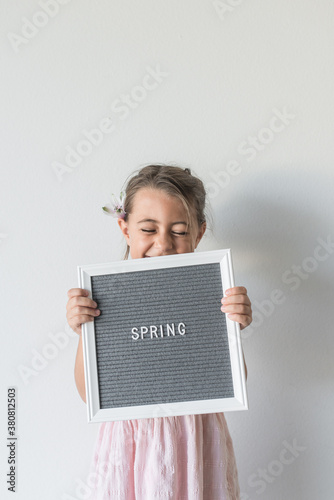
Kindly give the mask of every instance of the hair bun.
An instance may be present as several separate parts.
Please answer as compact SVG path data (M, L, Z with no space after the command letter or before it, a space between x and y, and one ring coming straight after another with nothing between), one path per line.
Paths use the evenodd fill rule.
M191 175L191 170L188 168L186 168L183 170Z

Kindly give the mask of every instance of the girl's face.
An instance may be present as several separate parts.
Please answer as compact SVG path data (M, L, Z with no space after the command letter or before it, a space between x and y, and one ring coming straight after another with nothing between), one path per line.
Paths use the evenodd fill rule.
M201 239L206 229L206 222L202 223L201 228L199 228L196 222L192 220L187 232L186 225L186 212L181 201L177 198L173 196L169 196L163 191L158 189L142 188L137 191L134 200L133 212L129 214L127 222L119 218L118 223L129 246L132 259L193 252Z

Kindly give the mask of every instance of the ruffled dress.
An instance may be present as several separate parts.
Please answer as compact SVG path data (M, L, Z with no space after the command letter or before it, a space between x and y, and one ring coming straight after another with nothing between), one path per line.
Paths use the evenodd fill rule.
M90 500L158 500L162 499L175 500L240 500L240 492L236 462L232 441L223 412L215 413L114 421L100 423L90 466L89 483L91 490Z

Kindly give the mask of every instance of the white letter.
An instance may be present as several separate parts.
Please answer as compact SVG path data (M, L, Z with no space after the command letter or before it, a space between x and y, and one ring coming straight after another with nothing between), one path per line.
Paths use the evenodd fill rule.
M58 352L58 351L57 347L53 344L47 344L43 347L42 351L45 357L45 358L49 359L53 359L57 356ZM52 354L47 354L47 351L51 348L52 350Z
M266 488L266 484L263 480L259 479L257 479L257 474L251 474L253 475L249 476L248 481L249 486L254 487L258 486L259 485L262 489L256 491L256 493L262 493Z
M311 273L315 271L318 267L319 264L314 257L308 257L303 260L302 265L303 269L309 273ZM312 267L308 266L307 262L308 263L310 263Z
M290 270L288 270L283 273L281 278L283 282L284 283L286 284L295 283L296 286L290 287L291 291L293 291L299 288L301 280L296 276L292 276L291 278L288 278L288 275L292 274Z
M230 180L230 176L224 171L219 171L217 174L213 172L210 172L210 175L213 179L216 182L223 188L227 186L229 184Z
M45 12L39 11L37 11L33 16L33 18L32 19L34 24L38 27L43 27L47 24L49 19ZM42 19L42 22L38 22L38 18Z
M180 335L184 335L185 333L185 324L183 323L179 323L178 328L178 332L179 330ZM181 330L180 329L180 325L183 325L184 328Z
M145 75L143 79L143 86L148 90L152 90L156 88L157 88L158 85L156 84L149 86L148 82L147 84L147 79L150 78L151 75Z
M253 321L252 322L252 327L255 328L260 326L263 322L263 317L259 312L255 311L252 314ZM257 317L259 322L256 324L255 325L254 321L256 318Z
M157 327L155 325L151 325L150 328L150 332L151 338L153 338L152 335L152 331L154 328L154 334L156 338L158 337L157 332Z
M153 78L160 83L162 82L162 77L165 77L169 75L169 73L165 73L161 72L159 64L158 63L155 70L150 67L146 67L147 72L150 73Z
M288 450L285 448L280 452L280 456L279 457L281 462L285 464L291 464L294 460L294 459L292 456L289 461L285 458L283 458L283 453L285 456L285 452Z
M279 127L274 126L273 122L277 119L277 116L273 116L275 117L272 117L269 123L270 128L275 132L281 132L284 128L283 124L282 126L278 128Z
M80 479L76 478L76 480L79 484L76 488L75 492L78 497L83 500L88 499L91 497L92 490L86 486L86 484Z
M215 183L210 182L205 185L205 188L208 194L210 199L211 199L217 196L219 192L219 190ZM214 192L208 192L208 191L210 188L211 185L214 189Z
M322 248L319 246L318 245L315 249L314 254L315 258L320 261L324 261L328 258L328 254L326 254L322 256L319 255L319 252Z
M254 300L253 302L255 307L257 307L260 311L263 314L267 317L271 316L274 310L274 307L271 301L266 299L262 302L263 303Z
M283 445L296 457L300 456L299 455L298 451L303 451L307 449L307 447L303 446L298 446L296 442L296 440L294 437L293 442L293 446L292 446L286 441L287 440L283 441Z
M102 132L107 134L108 133L112 132L115 128L115 127L111 122L110 118L105 118L101 120L100 124L100 128Z
M268 466L268 471L274 476L278 477L282 473L283 469L283 464L277 460L272 460ZM274 472L273 468L275 466L279 469L275 471Z
M291 120L295 118L295 115L289 115L286 110L286 107L284 107L283 112L282 114L277 108L273 108L272 110L275 115L286 125L287 125L291 122L288 121Z
M141 337L143 340L143 335L147 333L148 332L148 328L144 326L142 327L141 328Z
M65 160L66 164L70 167L73 168L77 166L78 164L82 162L82 159L74 149L69 146L67 146L66 149L68 149L69 153L66 155Z
M331 240L331 235L327 236L327 242L326 242L321 238L318 237L317 240L324 249L330 254L332 254L334 249L334 243L333 241L329 241Z
M38 371L40 371L44 369L47 365L48 364L45 359L41 356L35 348L33 349L32 350L33 354L36 353L31 362L32 367ZM35 363L35 359L41 363L43 364L39 365Z
M139 86L135 86L132 90L131 93L132 97L138 102L142 102L146 97L147 96L147 92L143 87ZM140 94L138 96L138 90Z
M221 20L224 20L224 16L225 12L230 11L230 12L234 10L233 9L232 7L227 5L221 1L219 0L217 0L213 2L213 5L217 13Z
M27 40L23 37L14 33L11 32L7 35L15 52L18 53L18 48L19 44L27 44L28 42L28 40Z
M227 164L226 169L230 174L234 176L239 174L240 172L241 174L241 169L240 165L236 160L232 160Z
M174 323L172 323L172 327L170 327L170 326L167 322L167 335L170 336L169 332L171 331L171 334L172 332L175 337L175 330Z
M88 156L92 151L92 144L84 139L77 144L77 152L82 156ZM82 149L83 145L85 147L87 147L86 151Z
M38 372L31 369L32 368L27 367L24 365L19 365L18 367L18 371L25 385L29 384L28 383L28 377L30 377L32 375L36 376L38 373Z
M62 181L62 176L64 173L65 172L72 172L72 169L68 167L61 163L54 161L56 162L52 162L52 166L57 176L59 181Z
M268 128L263 128L259 131L258 136L259 138L262 143L266 144L270 143L273 139L274 135L272 130ZM266 139L264 138L264 134L266 134Z
M55 17L59 10L59 6L55 0L44 0L42 1L44 2L40 1L39 4L47 13L50 17Z
M121 100L117 99L112 103L111 108L113 112L118 113L120 112L125 113L120 117L122 121L124 119L128 116L129 113L129 110L127 106L124 106L122 105L118 107L118 103L120 103L120 101Z
M96 146L100 144L101 143L103 139L103 135L101 131L98 129L93 129L89 131L88 132L85 128L82 133L92 144Z
M131 329L133 330L131 330L133 334L132 337L133 340L137 340L139 337L138 330L135 326L134 328ZM137 336L135 337L134 338L134 333Z
M58 348L63 349L68 345L69 339L67 335L63 332L59 332L55 334L54 335L51 331L48 335L54 342Z
M248 148L244 150L244 146L247 146L248 143L245 141L243 141L238 147L237 149L238 153L242 155L246 155L250 153L251 155L248 159L247 157L247 161L251 161L256 155L256 150L253 148Z
M283 292L279 289L275 289L271 292L270 296L273 303L277 305L281 304L285 301L286 297L285 297Z
M23 22L24 22L27 24L22 26L22 31L21 29L23 36L24 36L29 39L34 38L38 32L38 30L26 17L22 17ZM28 29L25 28L30 28L31 30L30 32L26 30Z

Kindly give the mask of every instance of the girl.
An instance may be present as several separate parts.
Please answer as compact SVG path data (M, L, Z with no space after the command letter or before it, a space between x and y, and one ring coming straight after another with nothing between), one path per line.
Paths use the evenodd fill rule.
M237 469L232 440L223 414L215 413L105 422L100 424L91 465L91 476L95 480L90 500L153 500L157 499L184 500L238 500L240 496ZM190 169L159 164L144 166L138 174L131 178L126 186L124 206L120 204L112 209L102 207L107 212L118 217L118 223L127 244L124 260L131 254L131 259L194 252L206 229L206 217L205 213L206 193L202 181L190 173ZM68 291L67 318L69 326L80 335L75 365L75 378L78 392L86 403L81 331L81 324L93 320L99 313L96 303L87 297L88 293L85 289L73 288ZM251 302L244 287L234 287L226 291L227 297L222 299L222 311L228 313L231 319L239 322L241 330L252 322Z

